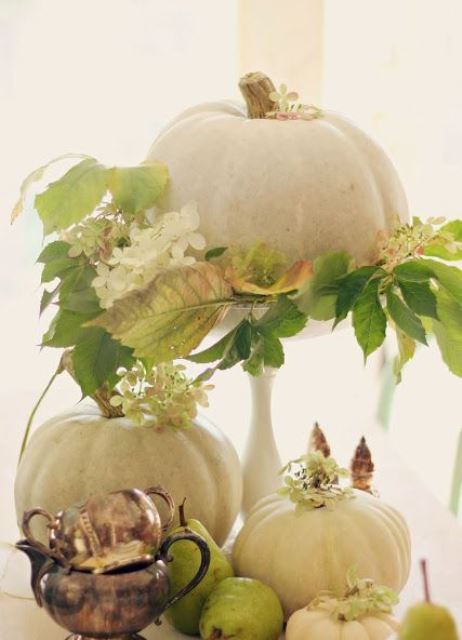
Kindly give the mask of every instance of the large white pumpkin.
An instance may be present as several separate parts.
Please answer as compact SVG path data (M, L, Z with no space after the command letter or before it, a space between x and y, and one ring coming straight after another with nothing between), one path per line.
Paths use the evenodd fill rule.
M313 259L326 251L347 250L361 263L373 260L378 231L389 232L398 218L407 219L407 203L398 175L384 151L362 131L342 116L326 110L320 118L309 120L280 120L257 117L249 118L246 106L227 101L201 104L186 110L162 131L151 147L147 159L164 161L169 167L171 182L161 206L165 210L176 210L190 200L197 201L201 218L201 232L205 235L208 247L251 244L258 239L283 251L293 260L304 258ZM269 80L262 74L250 74L244 81L244 91L250 85L252 90L263 90Z
M26 449L18 469L15 486L15 497L17 518L20 525L25 510L38 506L54 513L93 494L134 487L144 489L154 485L161 485L169 491L177 505L186 497L188 516L200 520L220 546L224 542L240 509L242 492L241 468L237 454L230 442L216 427L203 417L198 418L189 429L134 427L127 418L104 418L96 407L84 405L49 420L35 432ZM33 534L43 539L46 521L36 517L32 523Z
M345 575L352 566L356 566L358 574L370 577L375 583L385 585L399 593L406 584L410 568L410 538L407 526L403 518L396 510L370 494L354 490L354 497L340 500L333 510L323 508L296 511L295 506L288 498L273 494L261 499L250 512L247 521L237 537L233 552L233 563L237 574L259 579L273 588L280 597L287 617L310 602L320 593L326 591L341 592L344 586Z
M286 640L387 640L398 628L398 622L391 615L380 613L367 615L357 620L346 621L334 620L327 611L305 608L297 611L290 617L286 630Z

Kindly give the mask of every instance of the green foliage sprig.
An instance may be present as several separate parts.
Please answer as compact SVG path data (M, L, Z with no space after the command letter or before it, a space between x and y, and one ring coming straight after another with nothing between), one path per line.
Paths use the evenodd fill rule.
M347 622L357 620L366 615L383 614L389 614L393 612L393 607L399 603L399 598L393 590L383 585L376 585L373 580L359 577L356 567L351 567L348 572L346 578L347 585L345 593L340 595L330 592L321 594L309 605L309 609L326 611L330 616L336 620Z

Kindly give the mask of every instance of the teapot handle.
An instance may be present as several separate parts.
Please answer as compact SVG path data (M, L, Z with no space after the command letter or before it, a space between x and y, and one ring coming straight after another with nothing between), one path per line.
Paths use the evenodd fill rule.
M165 539L159 550L157 557L165 562L172 561L168 554L168 549L174 544L182 540L189 540L195 544L199 549L201 553L201 562L198 570L196 574L189 583L168 599L166 604L164 610L170 607L183 597L199 584L205 575L210 565L210 551L207 542L200 536L193 533L185 532L172 535Z
M38 515L46 518L49 522L48 528L53 528L56 519L47 511L39 507L27 511L23 514L22 527L26 539L29 544L47 556L54 559L64 566L70 566L70 565L66 558L57 550L52 549L48 546L45 545L35 538L30 529L30 522L32 518Z
M162 531L165 533L170 527L173 521L175 510L175 505L173 499L169 493L164 489L160 486L155 486L144 490L144 493L149 496L153 495L157 495L162 498L167 505L169 510L169 514L167 522L162 526Z

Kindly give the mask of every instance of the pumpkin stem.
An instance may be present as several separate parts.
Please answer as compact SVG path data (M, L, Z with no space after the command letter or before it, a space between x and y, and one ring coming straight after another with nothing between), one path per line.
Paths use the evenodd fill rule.
M274 103L269 97L270 93L275 92L275 87L270 78L261 72L252 72L243 76L239 82L239 87L247 105L248 113L248 117L252 119L264 119L267 113L274 110Z
M123 417L124 414L120 406L114 407L110 402L112 396L117 394L110 391L106 383L98 389L90 396L96 403L101 411L103 416L108 418ZM62 356L61 361L62 370L66 370L77 383L79 382L76 377L72 359L72 350L65 350Z
M318 422L315 423L310 436L309 447L308 452L320 451L324 456L325 458L329 458L331 454L331 450L328 442L323 431L320 427Z
M351 475L353 488L373 494L372 483L374 468L374 464L372 460L371 452L366 442L365 437L362 437L359 444L356 449L351 464Z
M431 603L431 599L429 583L428 572L427 561L423 558L420 563L423 578L424 592L425 602L430 603Z

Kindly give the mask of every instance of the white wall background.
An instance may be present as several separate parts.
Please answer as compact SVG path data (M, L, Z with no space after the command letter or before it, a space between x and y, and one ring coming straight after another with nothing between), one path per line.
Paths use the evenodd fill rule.
M41 329L37 320L39 271L33 265L41 243L40 225L31 217L24 217L11 229L7 219L23 177L42 162L69 151L86 152L113 163L134 163L142 158L159 127L183 107L212 98L235 97L238 68L264 64L242 40L252 36L248 27L260 0L241 0L239 22L235 2L155 0L0 0L0 235L2 242L0 278L1 314L0 351L1 356L0 485L1 506L0 537L14 537L11 490L19 444L28 411L55 366L58 354L37 349ZM306 87L323 94L323 105L344 112L376 137L389 152L401 173L414 213L460 216L462 207L459 189L462 167L462 82L462 45L458 36L462 7L457 0L434 3L359 0L314 2L288 0L266 18L265 31L272 36L279 70L288 59L288 76L275 77L276 82L287 80L309 100L299 59L317 55L323 72L307 70ZM377 381L375 360L365 369L350 330L326 338L287 345L287 363L276 382L274 410L276 433L283 459L303 450L313 420L345 430L359 422L366 425L373 420L377 399ZM461 426L457 408L462 382L449 375L433 349L421 350L398 391L392 427L393 438L403 453L443 502L447 502L456 437ZM242 448L250 411L247 381L239 370L218 375L209 413ZM78 400L76 387L63 377L59 380L39 414L37 422ZM324 30L315 47L303 34L314 27L309 17L299 19L309 4L315 12L313 22Z

